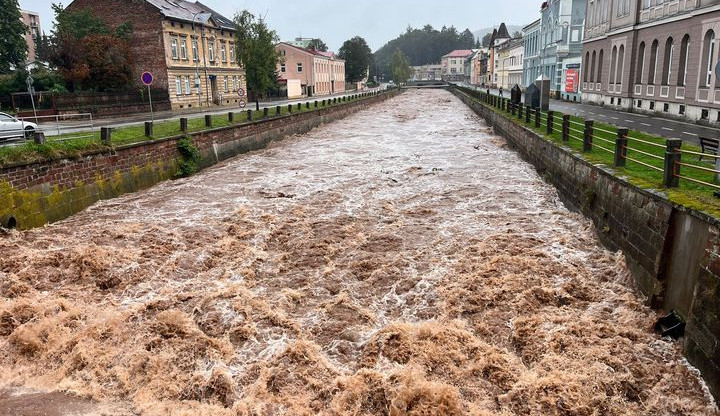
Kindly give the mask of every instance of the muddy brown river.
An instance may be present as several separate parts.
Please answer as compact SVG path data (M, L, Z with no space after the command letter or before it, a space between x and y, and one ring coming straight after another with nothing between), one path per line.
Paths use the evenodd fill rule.
M0 237L0 392L0 414L15 414L53 394L72 402L52 411L76 414L181 415L708 415L719 414L696 370L683 359L681 345L651 332L656 315L631 288L632 279L621 255L602 248L590 222L561 205L555 190L456 98L442 90L411 91L337 122L277 143L262 151L243 155L187 179L167 182L145 191L101 203L67 220L30 232L10 232Z

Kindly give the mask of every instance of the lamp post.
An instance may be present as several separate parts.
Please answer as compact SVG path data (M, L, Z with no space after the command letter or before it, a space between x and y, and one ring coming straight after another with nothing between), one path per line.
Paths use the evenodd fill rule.
M206 104L209 108L208 76L204 36L204 28L203 21L207 21L212 15L211 13L203 11L197 11L193 16L192 22L192 26L193 34L195 31L195 20L197 17L201 17L201 20L199 20L201 31L200 40L202 47L203 61L205 76L206 100ZM198 64L199 66L199 59L195 59L196 70L196 84L198 88L198 94L200 91L200 87L199 82L197 82L200 78ZM201 105L201 100L199 96L199 105Z

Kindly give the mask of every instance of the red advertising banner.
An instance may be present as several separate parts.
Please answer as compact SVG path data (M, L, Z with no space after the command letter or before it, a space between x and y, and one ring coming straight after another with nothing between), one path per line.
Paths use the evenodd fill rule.
M565 92L572 93L577 93L578 91L579 74L578 70L574 69L566 69L566 73Z

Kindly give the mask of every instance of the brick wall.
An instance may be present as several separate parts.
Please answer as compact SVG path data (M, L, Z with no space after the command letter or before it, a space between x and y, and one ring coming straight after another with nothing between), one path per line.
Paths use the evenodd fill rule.
M76 159L20 164L0 168L0 225L7 226L12 220L18 228L25 229L60 220L80 211L98 201L149 187L161 181L174 177L177 171L177 160L180 156L177 149L177 142L181 137L164 139L123 146L109 150L89 152ZM344 117L398 93L393 91L346 104L229 127L218 128L191 134L191 138L203 157L201 166L205 167L247 151L264 148L269 142L291 134L304 133L317 126Z
M599 237L610 250L622 250L634 276L637 287L647 297L650 305L663 311L676 310L687 320L687 328L683 340L688 360L699 369L716 399L720 398L720 283L720 222L716 219L672 203L663 196L637 187L613 175L612 171L590 164L573 153L546 140L530 130L515 123L504 115L471 99L456 90L452 91L457 95L501 135L552 184L558 189L559 196L569 208L580 211L594 222Z
M164 51L162 23L163 16L159 11L144 0L74 0L67 8L67 10L77 10L86 9L90 10L92 15L105 21L111 28L115 28L127 22L131 22L133 27L132 46L136 79L136 83L141 86L140 75L145 71L151 71L155 78L154 87L168 90L167 68Z

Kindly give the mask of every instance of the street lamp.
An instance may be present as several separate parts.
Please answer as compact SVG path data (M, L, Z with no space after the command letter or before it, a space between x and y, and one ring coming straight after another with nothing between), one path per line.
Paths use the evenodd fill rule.
M208 76L206 57L205 45L204 38L204 23L208 21L212 15L211 13L203 11L199 11L193 14L192 24L192 28L193 34L195 31L195 21L197 17L200 17L199 21L200 25L201 31L200 41L202 45L202 49L204 69L206 81L205 83L206 91L206 104L209 108ZM198 93L200 92L200 88L199 81L200 78L198 64L199 66L199 59L195 59L196 73L196 85L198 89ZM199 101L199 105L201 105L201 99L199 95L198 99Z

